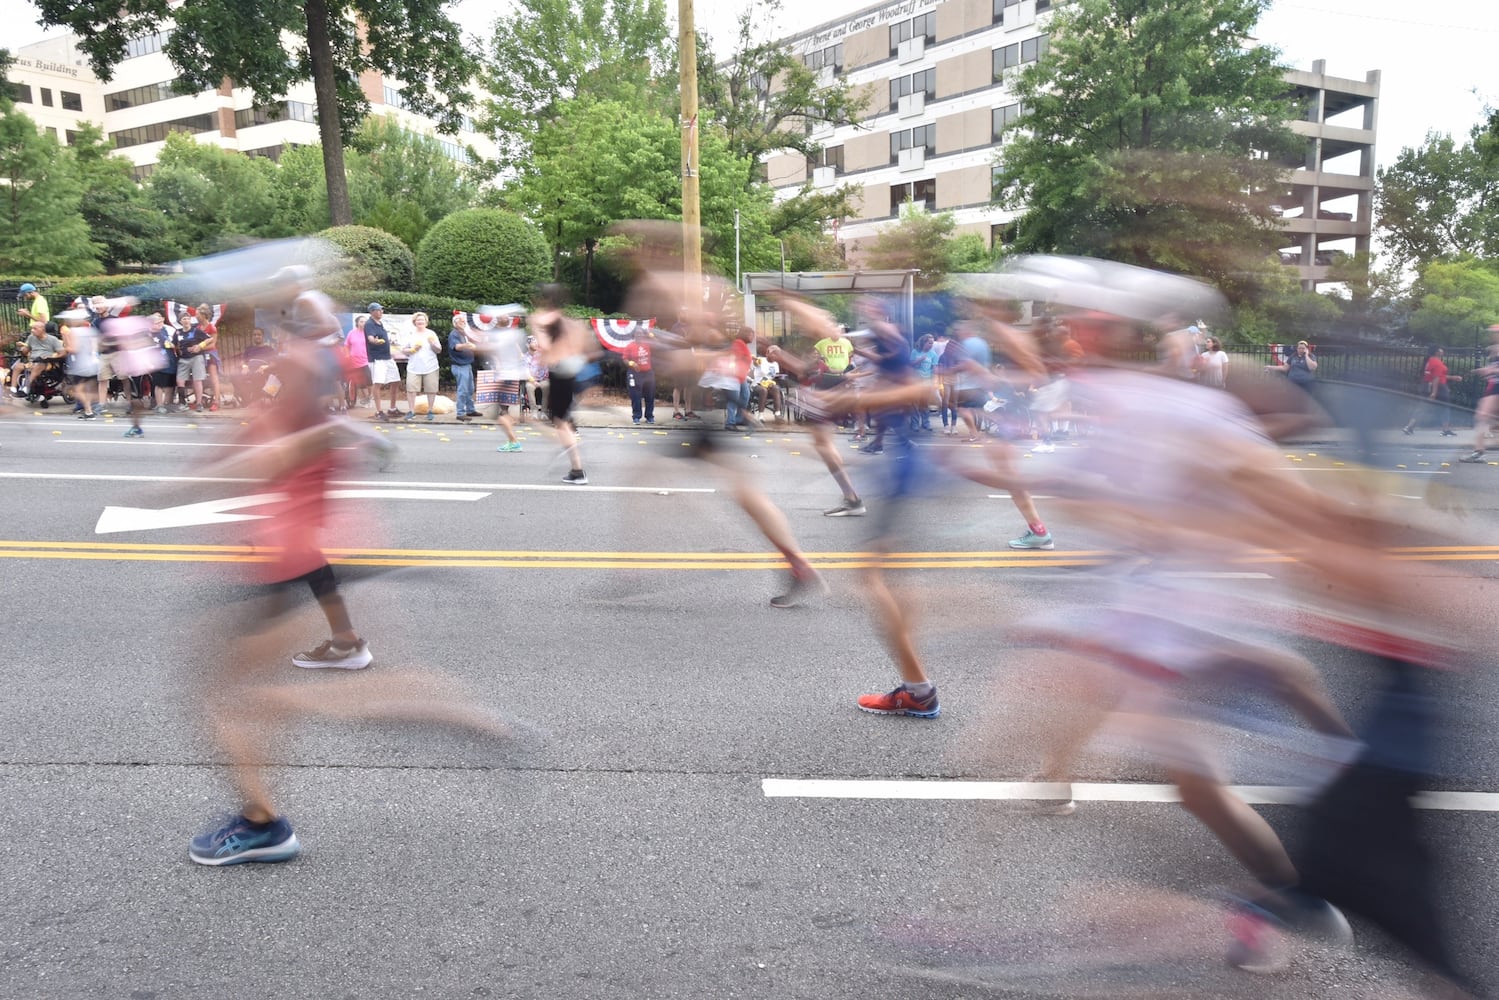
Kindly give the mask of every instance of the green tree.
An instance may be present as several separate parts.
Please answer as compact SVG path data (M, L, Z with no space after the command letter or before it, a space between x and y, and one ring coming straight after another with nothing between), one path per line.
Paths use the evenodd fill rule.
M1419 148L1404 147L1394 163L1378 172L1376 193L1377 219L1384 245L1398 269L1469 254L1499 258L1499 134L1485 123L1473 127L1467 142L1458 143L1448 134L1429 134Z
M501 166L516 167L527 163L539 130L559 116L565 102L579 98L637 103L674 64L675 54L663 0L517 0L511 13L496 20L482 79L489 96L484 102L484 126L499 145Z
M866 260L871 268L881 270L915 269L918 273L915 280L918 289L926 290L937 287L951 270L952 260L951 247L955 221L951 213L929 213L908 203L902 207L898 222L880 230L866 248Z
M712 58L711 47L700 40L698 87L702 119L722 127L730 152L758 164L770 153L789 149L810 157L821 149L812 137L808 125L842 126L857 121L865 107L855 90L835 76L823 79L778 41L761 38L760 27L781 8L780 0L756 0L741 12L731 54L721 65ZM763 172L757 169L752 180L763 180Z
M286 144L283 149L272 177L272 193L275 203L274 215L282 227L295 234L309 234L326 228L329 217L326 184L322 151L317 145L297 146Z
M370 107L360 86L360 75L369 69L402 82L402 100L412 111L437 117L447 131L457 132L475 63L459 30L437 0L391 3L384 0L308 0L304 2L246 3L239 0L201 0L178 5L161 0L37 0L44 23L70 28L99 79L109 81L129 39L173 25L165 51L178 73L178 86L186 93L219 87L225 79L252 90L259 102L283 100L293 84L311 80L315 92L331 224L344 225L353 222L343 160L343 144ZM283 34L297 39L289 55L283 43Z
M358 224L378 228L396 235L410 247L416 247L429 228L440 219L473 204L478 191L473 169L450 158L439 140L405 129L394 117L366 118L355 134L349 159L349 187L355 218Z
M1250 44L1250 35L1270 0L1207 0L1189 5L1162 0L1079 0L1056 8L1048 53L1019 75L1015 88L1024 108L999 153L996 192L1001 203L1021 210L1015 249L1093 255L1210 278L1234 299L1243 299L1266 271L1277 240L1268 194L1282 187L1281 175L1299 143L1284 124L1291 115L1275 50Z
M509 193L511 203L539 224L552 248L554 274L563 273L563 257L578 251L583 257L583 303L592 303L591 266L600 241L615 222L634 219L681 219L681 188L679 174L680 133L672 120L648 108L616 102L581 99L561 104L558 116L537 133L531 164ZM747 181L753 166L746 158L733 156L720 130L710 128L700 136L700 189L705 257L721 274L734 274L734 211L739 209L741 262L746 270L767 266L777 252L770 230L772 193L762 185L751 188Z
M474 300L491 304L501 304L526 300L535 284L546 279L551 269L546 242L532 224L511 213L495 209L468 209L446 217L433 226L422 240L416 254L418 290L426 294Z
M4 68L9 62L9 53L0 49L0 271L41 276L49 274L91 274L100 270L99 247L93 242L80 208L83 190L77 179L74 161L53 136L41 133L33 119L17 110L4 83Z
M1410 332L1428 342L1462 346L1479 344L1479 332L1499 320L1499 261L1463 257L1455 260L1438 260L1427 263L1421 270L1414 289L1415 308L1410 317Z
M192 256L224 249L250 237L279 237L294 234L279 215L274 181L278 167L270 159L244 156L214 145L197 143L190 135L169 134L146 186L149 203L167 219L167 237L180 256Z
M88 193L81 203L81 212L92 237L99 245L101 261L107 270L113 271L125 263L159 263L174 257L174 247L168 238L165 218L149 201L143 189L134 181L131 162L113 153L113 147L99 127L89 122L80 122L70 147L82 188Z

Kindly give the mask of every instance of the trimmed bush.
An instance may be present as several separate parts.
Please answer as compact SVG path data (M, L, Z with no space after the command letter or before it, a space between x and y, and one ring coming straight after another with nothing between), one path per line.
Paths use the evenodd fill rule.
M549 279L551 271L548 246L538 230L514 214L496 209L471 209L454 213L437 222L421 240L416 253L417 286L423 293L440 297L473 299L490 305L527 301L534 285Z
M339 250L349 267L340 276L343 284L359 287L375 287L407 292L415 290L415 257L401 240L387 232L372 227L351 225L329 228L317 234L318 238L326 240Z

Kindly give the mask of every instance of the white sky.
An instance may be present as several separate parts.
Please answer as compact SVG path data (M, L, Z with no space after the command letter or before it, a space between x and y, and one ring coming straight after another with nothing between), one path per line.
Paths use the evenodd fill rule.
M1405 0L1276 0L1258 28L1259 40L1280 49L1287 64L1309 70L1313 59L1325 59L1328 74L1362 80L1370 69L1382 70L1376 158L1380 166L1392 161L1402 147L1419 145L1429 129L1463 136L1480 117L1485 103L1499 105L1499 78L1480 68L1491 65L1499 40L1499 5L1492 0L1442 0L1421 5ZM793 33L871 5L860 0L834 0L828 3L790 3L766 36ZM743 0L696 0L695 15L700 30L714 37L721 52L730 47ZM36 27L37 10L28 0L0 0L0 22L9 26L3 45L13 48L56 33ZM511 8L510 0L459 0L450 7L465 30L487 38L496 15ZM677 0L666 0L674 21Z

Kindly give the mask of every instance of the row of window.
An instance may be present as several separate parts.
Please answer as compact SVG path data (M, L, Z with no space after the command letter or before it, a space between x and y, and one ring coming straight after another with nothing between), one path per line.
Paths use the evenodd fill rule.
M898 107L899 99L912 93L924 92L929 100L936 97L936 71L934 67L890 80L890 110L895 111Z
M844 66L844 47L842 42L822 49L808 53L802 57L802 62L808 69L816 71L824 67L831 67L834 74L841 74Z
M993 0L993 24L1003 24L1005 19L1005 11L1020 4L1020 0ZM1036 13L1040 14L1052 8L1052 0L1036 0Z
M126 40L123 59L128 59L140 57L162 51L171 34L169 29Z
M106 94L104 98L106 111L117 111L170 99L183 95L174 90L175 78L173 79L127 89Z
M14 102L28 104L33 103L33 92L31 87L26 84L11 82L8 87L11 98ZM65 91L59 91L61 107L65 110L82 112L81 94ZM52 90L48 88L39 88L40 102L45 107L54 107L54 98Z
M1034 37L993 50L993 76L996 82L1001 79L1005 70L1037 60L1049 50L1049 39L1047 35L1039 35Z
M889 52L892 57L897 56L900 43L915 37L924 37L928 45L936 42L936 16L934 11L890 25L890 43Z
M158 141L164 141L168 134L179 132L193 134L216 130L218 126L216 114L206 113L148 125L111 132L110 137L116 148L121 148Z
M273 104L235 110L235 128L246 128L281 121L296 121L312 123L317 122L314 105L296 101L287 101Z
M936 155L936 124L928 124L890 133L890 164L898 163L900 150L921 147L930 155ZM992 140L996 143L1002 142L1004 129L1024 114L1023 104L1016 103L993 109L992 114ZM833 167L836 176L842 175L845 169L844 146L826 146L812 157L810 166L814 168Z
M890 216L897 216L908 201L922 207L929 212L935 211L937 202L937 187L935 177L911 182L892 185L890 189Z

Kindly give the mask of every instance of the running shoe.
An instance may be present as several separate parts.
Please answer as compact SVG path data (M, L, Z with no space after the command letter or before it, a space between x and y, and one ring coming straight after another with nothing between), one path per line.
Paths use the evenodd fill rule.
M1485 462L1485 452L1482 450L1475 450L1469 454L1460 458L1459 462L1473 464Z
M407 411L404 416L404 421L409 422L413 422L416 417L415 411Z
M435 414L430 410L426 415L426 422L435 422Z
M857 699L857 706L860 710L874 714L910 716L927 719L936 719L941 711L935 686L924 696L916 696L904 683L889 692L863 695Z
M573 469L566 475L562 481L567 484L576 485L585 485L589 482L583 470L579 469Z
M1407 425L1407 426L1402 427L1402 433L1407 436L1410 436L1414 434L1414 430L1411 426Z
M372 661L372 656L365 641L361 640L350 646L342 645L329 638L312 650L296 654L292 660L293 664L299 667L311 669L328 668L353 670L367 667Z
M824 511L824 516L834 517L855 516L862 516L868 511L860 498L844 499L839 505Z
M475 418L482 417L482 414L478 411L474 410L470 410L463 414L467 417L471 418Z
M820 575L813 570L808 569L804 575L800 576L792 573L789 588L785 593L773 597L770 602L772 608L785 609L793 607L800 603L810 592L827 589Z
M859 449L863 454L884 454L884 449L883 445L873 444L872 443L864 446L863 448Z
M219 412L219 405L216 401L208 407L209 412ZM341 408L340 412L343 412L343 408Z
M472 418L465 414L459 414L454 418L459 422L469 422Z
M497 447L496 451L509 453L514 452L518 452L522 450L522 444L518 441L512 441Z
M83 412L79 414L79 418L86 420L93 420L97 419L97 415L91 412Z
M1457 436L1455 431L1448 429L1443 429L1441 432L1441 436Z
M128 438L133 437L144 437L143 429L140 427L133 426L125 432L124 437Z
M1272 973L1283 969L1288 963L1286 943L1278 921L1265 911L1256 906L1244 905L1230 915L1228 925L1231 941L1226 957L1229 964L1243 971L1253 973Z
M251 862L277 862L289 860L300 852L300 847L291 825L285 818L280 817L267 823L254 823L238 814L219 829L196 836L191 840L189 854L191 860L202 865L219 866Z
M1032 531L1028 530L1025 534L1008 542L1010 548L1022 550L1054 550L1054 541L1049 532L1040 536Z

